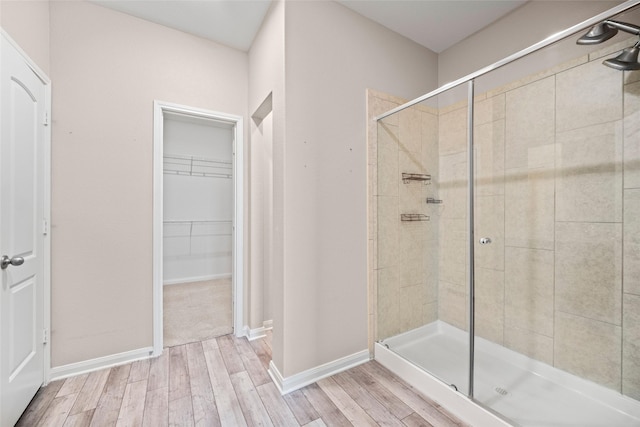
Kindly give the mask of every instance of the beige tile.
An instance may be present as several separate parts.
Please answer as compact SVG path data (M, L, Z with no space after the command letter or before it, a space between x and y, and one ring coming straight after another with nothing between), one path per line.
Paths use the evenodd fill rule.
M374 167L369 164L368 171L369 179L368 183L367 204L368 230L368 239L377 239L377 215L378 217L377 208L377 191L375 191L373 184L377 182L377 173Z
M439 166L440 170L439 175L438 189L439 197L443 200L441 212L441 217L446 219L459 218L466 218L467 208L467 199L468 173L466 152L451 155L441 156Z
M553 366L553 350L554 352L553 338L510 325L507 319L504 334L504 343L506 347L534 359Z
M393 148L380 147L378 151L377 175L377 194L384 196L398 196L399 186L399 177L398 150Z
M429 173L426 168L423 162L423 159L421 155L421 149L417 152L412 152L400 151L398 154L398 160L399 168L401 173L410 173L427 174ZM424 182L413 183L418 184L424 185Z
M557 108L556 119L557 132L561 132L601 123L605 123L622 119L622 98L620 89L622 82L623 74L608 67L602 66L601 61L593 61L557 74L556 79L557 94L556 101Z
M377 335L376 339L381 340L400 333L400 292L398 284L398 273L396 268L385 268L378 270L377 315L377 324L376 322Z
M377 97L373 97L373 100L371 108L372 114L374 116L378 116L397 107L399 103L394 102ZM389 116L378 122L388 125L398 126L399 122L398 118L398 114L394 114Z
M425 238L425 223L421 222L403 222L400 226L400 243L399 276L400 286L418 285L424 282Z
M475 330L477 335L496 343L502 344L504 337L504 315L505 275L503 271L499 271L481 268L475 268Z
M555 298L556 310L617 325L621 323L622 261L622 224L610 223L556 223Z
M627 189L624 193L624 226L623 224L624 235L623 284L625 293L631 293L636 295L640 295L640 189Z
M554 342L554 359L556 367L620 392L621 389L621 353L622 331L620 326L589 319L560 312L556 312Z
M400 210L401 213L426 213L426 204L423 195L425 188L431 186L422 181L409 181L406 183L400 179L398 192L399 196ZM399 156L399 166L400 178L402 173L407 173L426 174L426 170L422 164L422 159L420 154L400 151Z
M463 108L459 108L439 116L439 124L438 128L439 134L440 155L442 156L466 151L467 145L467 110L466 106Z
M636 83L630 84L624 86L624 184L625 188L640 188L640 144L637 143L640 138L640 82Z
M435 255L438 251L437 245L439 230L439 215L437 206L435 209L433 207L438 205L427 205L424 196L421 200L423 207L419 212L426 214L430 218L428 221L420 222L421 232L425 241L434 242L435 246L432 250Z
M423 305L423 309L422 311L423 315L422 324L426 325L438 320L438 302L431 302Z
M537 249L553 249L554 245L554 174L553 170L543 168L539 169L522 169L508 171L505 177L505 246L525 247Z
M629 84L640 81L640 71L636 70L634 71L625 71L624 74L624 82L625 84Z
M550 337L553 336L554 292L554 251L509 247L505 250L505 323L512 327L525 330Z
M439 266L439 252L438 241L431 241L427 240L425 243L425 251L423 255L424 259L423 263L424 267L424 279L423 283L425 287L425 302L437 302L438 298Z
M594 51L589 54L589 61L595 61L601 64L604 57L611 57L615 56L620 53L621 50L635 43L634 37L624 37L627 35L625 33L622 38L620 35L611 41L605 43L608 44Z
M622 218L622 121L616 121L582 128L557 134L556 141L556 221L603 222L620 222Z
M372 314L368 316L368 351L373 354L375 346L376 339L377 333L376 324L375 322L376 316Z
M484 124L493 123L504 119L506 114L505 105L505 97L504 93L499 95L476 101L474 107L474 125L476 126Z
M371 239L368 239L367 244L367 264L369 275L377 269L377 259L376 248L374 244L375 240ZM369 283L371 287L371 277L369 277Z
M437 97L438 111L440 115L444 115L456 110L467 109L468 107L468 91L466 85L460 85L445 92ZM479 95L476 99L486 99L486 95Z
M433 114L423 112L421 116L422 118L422 146L421 150L422 154L422 164L424 165L426 173L431 174L433 179L437 179L438 175L439 154L438 137L438 116Z
M439 288L438 318L443 321L451 325L459 328L463 330L468 330L468 316L467 291L464 287L440 281Z
M377 242L378 256L378 268L384 268L398 265L399 241L399 226L400 222L397 197L388 197L378 196L378 238Z
M476 266L496 270L504 270L504 238L505 214L504 195L499 195L495 196L480 196L476 197L475 210L475 249L474 253ZM484 245L479 245L479 238L488 237L492 240L490 244Z
M400 150L421 154L422 138L421 134L422 128L422 113L416 108L411 107L403 110L398 113L399 127L399 134L400 138L399 145Z
M504 194L504 159L505 137L505 122L503 119L481 125L476 125L474 138L475 150L475 174L476 178L475 191L477 195L487 195Z
M467 234L465 220L455 220L441 219L439 240L440 244L439 269L439 280L462 286L466 283L466 271L467 249L468 245L466 237Z
M424 291L423 287L420 285L413 285L415 286L402 287L400 290L400 326L402 333L416 328L422 326L423 319Z
M555 75L560 72L588 62L588 55L582 55L582 56L574 58L552 67L526 76L517 80L491 90L487 92L487 97L492 97L518 88L532 83Z
M555 79L551 77L527 85L506 93L506 128L505 151L505 169L529 167L529 151L537 146L552 144L554 140L555 122Z
M378 175L377 156L374 162L368 165L368 180L369 178L368 187L368 195L373 196L378 196Z
M635 399L640 399L640 296L624 294L623 317L623 337L622 370L623 374L622 383L622 393Z
M393 148L398 150L400 141L399 138L399 128L400 127L381 122L378 122L377 139L377 149L379 150L382 148Z

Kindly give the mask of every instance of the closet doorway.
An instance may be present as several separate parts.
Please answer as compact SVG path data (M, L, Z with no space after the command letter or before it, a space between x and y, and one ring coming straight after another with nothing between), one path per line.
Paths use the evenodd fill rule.
M154 353L159 355L163 348L203 340L240 331L238 319L242 319L239 292L242 288L241 267L242 171L241 154L237 148L241 146L242 118L171 104L155 102L154 155Z

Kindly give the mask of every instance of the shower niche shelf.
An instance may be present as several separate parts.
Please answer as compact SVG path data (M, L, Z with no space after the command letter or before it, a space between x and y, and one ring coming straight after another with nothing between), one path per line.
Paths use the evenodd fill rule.
M408 173L402 173L402 179L403 183L408 184L412 182L423 182L425 185L430 184L431 177L432 176L428 174Z
M233 167L232 162L222 160L170 154L163 155L163 173L188 176L209 177L231 179L233 175Z
M429 221L430 220L430 216L423 214L401 214L401 221L404 222Z

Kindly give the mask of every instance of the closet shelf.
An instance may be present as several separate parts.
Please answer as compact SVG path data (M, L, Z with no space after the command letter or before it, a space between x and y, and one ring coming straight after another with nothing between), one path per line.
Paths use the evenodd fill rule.
M232 236L232 220L165 220L162 224L172 226L185 226L181 233L171 233L169 236L166 232L164 237L170 238L185 237L197 237L220 236ZM194 232L194 226L203 226L204 229L202 233ZM205 227L208 226L219 226L212 230L212 227Z
M192 255L194 238L215 238L232 237L233 233L232 220L164 220L163 223L165 230L163 239L174 238L188 239L189 250L188 255ZM203 242L201 239L197 242ZM206 241L211 242L211 240Z
M233 167L232 162L216 159L212 159L190 156L186 156L167 154L163 157L164 162L163 173L169 174L189 176L210 177L231 179L233 175Z
M422 221L429 221L430 217L426 215L422 214L401 214L401 221L405 222Z
M413 182L423 182L426 184L424 185L429 184L431 179L431 175L427 174L409 173L402 173L402 179L403 183L407 184Z

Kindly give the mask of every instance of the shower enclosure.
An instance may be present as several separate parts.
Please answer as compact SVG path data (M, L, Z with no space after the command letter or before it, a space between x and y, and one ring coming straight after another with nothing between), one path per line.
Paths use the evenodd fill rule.
M639 12L636 1L626 3L494 65L408 103L383 93L369 93L370 111L377 111L376 129L370 129L370 156L372 206L370 236L374 259L371 266L375 353L384 365L389 359L417 387L414 372L426 372L439 386L426 386L430 393L450 393L483 409L495 425L550 426L640 426L640 185L640 72L637 67ZM575 43L589 30L588 42Z

